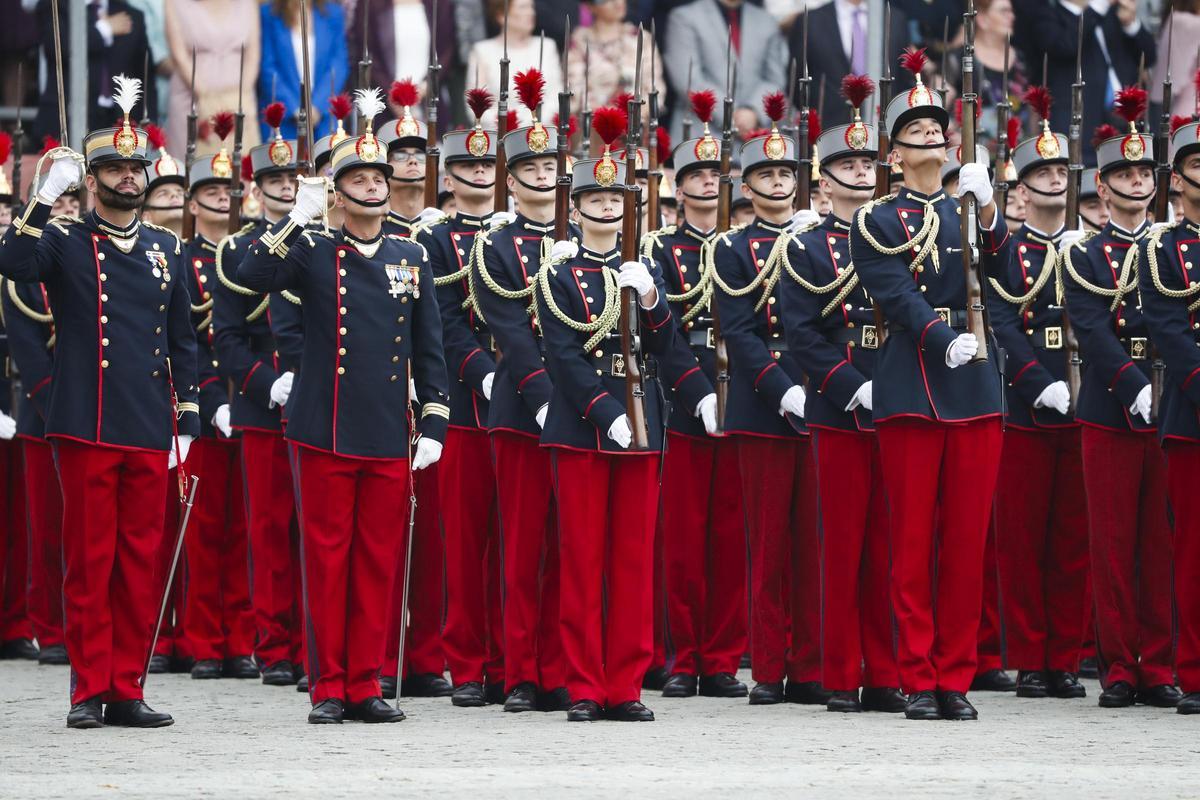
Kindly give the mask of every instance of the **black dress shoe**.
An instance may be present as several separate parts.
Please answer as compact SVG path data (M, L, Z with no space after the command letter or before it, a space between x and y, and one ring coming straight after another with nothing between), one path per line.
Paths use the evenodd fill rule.
M938 692L938 699L943 718L952 721L978 720L978 712L962 692Z
M296 684L298 679L293 666L290 661L282 660L269 665L262 670L262 684L273 686L288 686Z
M1075 673L1064 671L1050 671L1049 693L1052 697L1066 699L1086 697L1086 689L1080 682Z
M473 681L464 683L455 687L451 699L453 705L459 707L481 707L487 704L483 683Z
M778 704L784 702L784 685L782 681L780 682L757 683L749 693L749 705L765 705Z
M601 720L603 714L600 705L594 701L588 700L582 700L572 705L567 712L567 720L574 722L592 722Z
M345 717L345 711L343 701L335 698L329 698L315 705L308 714L308 723L313 724L342 724Z
M387 703L380 697L371 697L359 703L346 706L344 713L344 719L351 720L356 720L366 723L390 723L402 721L407 717L403 711Z
M537 710L543 712L567 711L571 706L569 694L565 687L558 687L548 691L539 691L537 698Z
M607 719L615 721L640 722L649 722L655 719L653 712L639 701L628 701L606 709L606 715Z
M1188 692L1183 695L1176 707L1177 713L1188 715L1200 714L1200 692Z
M491 683L485 683L485 699L488 704L493 705L501 705L505 703L506 699L503 682Z
M38 660L39 664L44 665L69 665L70 661L65 645L60 644L43 647L39 650Z
M905 711L907 706L907 697L896 687L867 687L862 690L861 697L861 704L864 711L891 713L901 713Z
M170 670L170 660L168 656L156 654L152 656L149 662L149 667L148 672L151 674L167 674Z
M1095 657L1087 657L1080 660L1078 674L1082 678L1097 680L1100 678L1098 662Z
M863 711L862 706L859 700L859 695L857 690L851 690L847 691L831 691L829 700L826 705L827 710L831 712L856 713Z
M670 676L665 683L662 690L662 696L666 698L686 698L696 695L698 687L698 681L696 676L682 673L675 673Z
M654 691L660 691L664 688L669 675L665 667L654 667L647 671L643 678L642 687L644 689Z
M309 677L306 675L301 675L296 682L296 691L299 693L309 693L310 684Z
M785 702L809 705L824 705L828 702L830 695L821 685L819 681L809 681L799 682L788 680L785 693Z
M1182 696L1178 688L1171 684L1161 684L1147 689L1137 690L1135 697L1135 702L1144 705L1162 708L1176 708Z
M904 713L907 719L924 721L941 719L941 710L935 693L931 691L922 691L911 694L907 701Z
M512 689L503 706L503 711L516 713L534 711L537 706L537 689L535 684L531 682L522 682Z
M72 705L67 717L67 727L77 729L90 729L104 727L102 704L100 698L97 696Z
M400 684L401 696L406 697L442 697L454 695L455 687L441 675L434 673L424 673L404 677Z
M1098 703L1101 708L1123 708L1133 706L1135 698L1135 691L1132 685L1125 681L1116 681L1105 688L1100 695Z
M971 684L970 689L976 691L1009 692L1015 691L1017 687L1016 681L1002 669L993 669L977 674Z
M237 656L224 659L222 667L222 673L224 677L239 679L254 679L260 677L260 672L257 665L251 656Z
M141 699L108 703L105 709L104 720L106 725L140 728L154 728L170 726L174 721L170 714L154 711Z
M395 676L380 676L379 680L381 689L381 694L384 699L396 699L397 680Z
M1016 695L1023 698L1045 698L1049 696L1049 687L1046 673L1042 671L1018 671Z
M7 641L0 645L0 659L38 660L39 655L39 650L32 640L25 638L20 638Z
M747 685L729 673L718 673L711 675L701 676L699 683L699 695L707 697L734 698L746 697L748 693Z
M190 673L196 659L186 656L176 656L169 657L169 672L174 673Z
M203 659L195 662L191 670L191 677L194 679L218 679L222 677L222 666L220 661L216 659Z

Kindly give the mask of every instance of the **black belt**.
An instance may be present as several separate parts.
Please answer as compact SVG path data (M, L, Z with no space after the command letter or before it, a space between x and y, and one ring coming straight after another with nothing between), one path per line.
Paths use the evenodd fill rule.
M598 375L622 379L626 377L625 360L623 355L620 351L613 353L607 353L602 356L597 356L593 353L591 359ZM657 365L655 359L643 359L642 366L642 374L644 379L655 379L657 374Z
M688 331L688 341L691 346L696 347L703 347L709 349L715 349L715 333L711 327L704 329L698 329L694 328Z
M1150 346L1147 337L1129 337L1121 336L1119 339L1123 347L1133 360L1147 360L1150 356Z
M486 331L473 331L477 342L481 348L488 352L493 353L497 352L497 347L494 336Z
M1053 350L1058 350L1064 347L1064 341L1063 331L1061 326L1048 326L1044 328L1027 329L1027 333L1033 346Z
M830 343L854 346L858 346L868 349L877 349L879 345L878 331L875 325L864 325L860 327L843 327L827 333L826 338Z
M965 329L968 324L968 311L961 309L953 309L942 307L932 309L942 318L943 322L956 329ZM901 331L905 330L904 326L893 321L888 321L887 326L889 331Z

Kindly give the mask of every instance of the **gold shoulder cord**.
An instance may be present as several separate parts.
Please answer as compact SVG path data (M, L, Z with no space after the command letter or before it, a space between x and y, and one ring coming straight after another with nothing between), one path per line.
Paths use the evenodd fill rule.
M42 324L53 324L54 320L52 314L48 313L40 313L24 302L17 293L16 283L11 280L4 280L8 295L14 306L26 316L35 321Z
M893 256L917 248L917 253L908 266L910 273L915 271L931 255L935 273L939 267L939 260L936 248L937 237L940 230L940 218L930 203L925 203L922 226L910 239L896 247L886 247L872 236L866 225L866 217L871 214L876 206L895 198L895 193L869 202L863 206L857 216L856 222L859 232L872 248L883 255Z
M223 255L227 247L230 249L236 249L237 245L235 241L237 235L229 237L225 237L218 245L215 256L215 266L217 275L220 282L227 288L239 294L250 296L256 296L258 293L239 285L227 277L223 268Z
M666 293L666 299L668 303L676 303L691 304L691 308L681 317L680 322L685 325L693 320L703 311L709 307L713 291L712 275L714 258L713 253L716 237L712 235L702 243L700 250L699 280L689 289L680 294Z
M280 295L286 300L296 305L302 305L302 302L300 298L289 290L281 290Z
M1200 293L1200 282L1190 281L1188 289L1178 290L1172 289L1164 285L1161 279L1157 253L1163 229L1150 232L1147 250L1147 259L1152 281L1157 291L1165 297L1173 299L1188 299ZM1200 308L1200 298L1187 306L1188 313L1193 313Z
M726 294L732 297L742 297L750 294L761 287L762 291L754 309L757 313L764 306L770 294L777 284L781 273L780 268L782 257L792 239L792 235L786 231L782 231L776 238L762 268L755 277L745 287L735 288L724 281L716 268L714 255L711 268L708 272L715 284Z
M782 255L782 265L788 276L808 292L817 295L823 295L836 291L835 295L822 310L821 317L826 317L846 299L859 285L859 279L852 263L848 264L836 278L830 283L823 285L814 284L796 272L785 249ZM808 232L816 228L819 224L813 224L798 232L801 233ZM801 249L805 249L802 243L798 243Z
M1062 299L1059 262L1059 254L1052 243L1048 243L1046 256L1041 273L1025 294L1015 295L1007 291L1003 285L994 277L990 277L989 281L992 287L999 296L1008 303L1019 306L1019 313L1023 315L1029 308L1044 288L1053 274L1056 278L1056 302L1061 305ZM1046 266L1047 261L1051 266Z
M475 250L475 246L479 238L483 235L482 229L474 238L472 245L471 251L464 266L455 272L442 276L435 276L434 281L435 288L449 285L468 277L470 271L471 263ZM464 302L463 308L468 307Z
M552 297L550 278L555 265L546 257L539 268L536 284L540 288L543 299L555 318L572 330L591 335L583 347L584 351L591 351L619 321L621 309L616 281L615 272L606 266L602 267L605 297L602 311L593 322L580 322L561 310Z
M1116 310L1124 297L1136 290L1138 250L1134 244L1130 246L1123 261L1121 271L1116 282L1116 288L1111 289L1093 284L1082 277L1075 268L1073 262L1073 251L1078 247L1082 253L1087 251L1081 246L1092 237L1088 236L1072 247L1063 252L1062 262L1068 275L1083 289L1098 296L1112 298L1109 308L1110 313Z
M478 236L473 250L478 249L479 253L478 271L486 287L497 295L505 299L512 300L531 298L535 290L535 286L532 281L526 288L519 290L509 290L499 284L490 273L482 256L482 251L485 241L490 245L490 233ZM476 257L474 253L471 257Z

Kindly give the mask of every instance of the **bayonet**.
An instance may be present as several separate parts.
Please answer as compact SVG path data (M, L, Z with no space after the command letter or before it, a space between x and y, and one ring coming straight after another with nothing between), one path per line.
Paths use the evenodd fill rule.
M1076 68L1071 93L1071 115L1068 133L1068 180L1066 194L1065 228L1076 229L1079 224L1079 208L1083 167L1082 128L1084 83L1082 73L1082 59L1084 20L1081 14L1077 26ZM1069 408L1073 413L1076 409L1082 380L1081 375L1082 361L1077 337L1074 333L1066 308L1062 312L1063 339L1066 346L1066 380L1069 396Z
M972 193L963 193L961 197L960 229L962 257L967 297L967 330L975 335L979 348L970 362L981 362L989 359L987 318L983 298L983 281L978 242L978 201ZM967 8L963 16L962 91L962 108L960 162L964 167L976 162L976 110L978 102L974 81L974 50L975 16L974 0L967 0Z
M1005 44L1002 99L997 105L997 117L996 128L997 142L994 166L994 194L998 210L1001 215L1006 213L1009 189L1007 174L1007 167L1010 156L1007 133L1008 121L1011 110L1008 92L1008 80L1010 64L1009 54L1011 46L1011 35L1008 35ZM945 81L943 75L943 86Z
M369 0L358 0L361 8L361 34L362 54L359 62L358 79L358 84L357 88L362 89L368 88L371 79L370 75L372 64L369 52L367 33L368 14L370 4ZM365 129L365 123L362 119L361 115L356 113L354 117L354 133L357 134Z
M802 75L799 82L800 94L800 110L796 130L796 189L793 199L793 208L797 210L809 209L811 205L811 180L812 150L810 138L811 125L810 110L810 78L807 60L809 23L807 6L802 13L802 48L801 63Z
M184 176L185 192L190 190L189 179L191 166L195 162L196 156L198 132L197 121L197 104L195 86L196 52L193 46L191 53L191 72L189 86L191 97L191 104L186 123L186 131L187 139L185 153L185 163ZM195 220L190 210L190 204L185 202L183 211L182 228L181 232L184 240L189 241L194 237L195 229Z
M692 113L690 98L692 90L692 83L694 62L692 58L689 59L686 88L685 92L686 112L682 124L682 137L685 141L691 139L692 128L693 124Z
M544 48L545 38L544 29L541 29L539 37L538 71L544 76ZM542 103L539 103L536 109L532 110L540 121L542 118Z
M940 96L943 108L947 108L948 102L947 65L949 22L949 17L944 18L943 35L941 42L941 60L939 89L937 90ZM1007 50L1005 57L1007 64ZM999 135L1004 135L1002 130ZM1007 75L1007 66L1005 71Z
M424 203L426 207L436 207L439 188L440 153L438 131L438 112L440 100L440 64L437 51L437 41L439 6L439 0L433 0L432 31L430 42L430 61L427 72L426 122L427 126L426 159L426 169L424 193Z
M590 155L591 143L591 122L592 112L590 108L590 39L585 45L585 55L583 89L580 123L581 127L581 153L585 156Z
M148 102L150 91L150 60L149 49L144 54L142 93L141 101L143 114L139 125L144 129L150 122L150 114Z
M245 53L245 44L240 47L239 61L238 106L235 121L234 144L232 164L230 205L227 229L228 233L235 234L240 227L241 219L240 215L243 192L241 176L242 143L244 127L244 109L243 104Z
M507 131L507 112L509 85L509 71L510 63L508 55L507 41L510 0L505 0L502 28L502 57L500 63L500 81L497 98L497 153L493 208L494 212L507 212L508 207L507 188L507 165L503 139Z
M297 172L297 176L309 176L312 172L311 156L313 139L312 132L313 117L311 101L312 86L311 85L312 77L309 46L308 0L300 0L301 44L303 73L300 84L301 96L301 106L298 113Z
M720 170L718 194L716 234L723 234L729 230L731 223L732 193L732 155L734 84L732 53L732 30L727 36L725 95L723 105L722 138L720 153ZM713 340L714 364L716 374L717 422L718 435L723 436L730 383L730 359L727 344L723 337L717 300L714 293L708 301L709 318Z
M554 236L555 241L567 240L569 234L570 192L572 177L567 167L569 146L570 108L571 93L569 82L569 47L563 47L562 59L563 88L558 97L558 115L559 119L557 135L556 160L555 228ZM567 14L565 40L570 42L570 18Z
M14 208L22 204L21 195L21 181L24 135L22 120L22 94L19 90L17 101L15 105L15 127L13 133L13 165L12 176L13 204ZM23 61L17 61L16 84L19 88L24 86L23 81Z
M648 97L649 106L647 140L648 154L648 172L646 206L647 210L647 228L656 230L661 227L659 200L659 190L662 176L661 167L658 158L658 131L659 99L656 81L656 58L657 54L655 25L652 20L650 35L650 71L651 89Z

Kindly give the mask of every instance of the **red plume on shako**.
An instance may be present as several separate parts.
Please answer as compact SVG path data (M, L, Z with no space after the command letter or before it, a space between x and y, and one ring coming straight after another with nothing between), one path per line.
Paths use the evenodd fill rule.
M1018 177L1016 172L1015 165L1012 158L1012 154L1017 146L1021 130L1021 121L1019 117L1013 116L1007 120L1007 128L1006 133L1009 157L1004 167L1004 180L1011 183L1016 181Z
M538 109L542 102L545 83L545 79L539 70L533 68L517 73L514 77L514 83L518 97L523 105L527 108L532 117L532 125L526 133L526 143L531 153L539 154L545 152L549 146L549 136L538 118Z
M603 107L595 110L592 122L592 129L604 143L604 152L594 168L594 176L598 186L609 187L615 184L618 173L617 167L611 156L612 144L625 133L627 126L627 116L624 110L613 107Z
M1125 159L1133 161L1139 160L1145 155L1145 145L1137 130L1137 122L1147 108L1147 91L1135 86L1125 88L1116 94L1114 101L1114 113L1130 124L1130 131L1123 141L1121 147L1122 154Z
M232 160L225 146L224 140L234 131L235 117L232 111L221 111L213 116L212 127L213 131L221 142L221 147L218 153L213 156L211 162L212 177L220 179L228 179L232 177L233 171L233 165Z
M914 75L915 86L908 93L908 104L910 108L919 105L924 105L932 103L932 96L927 87L923 84L921 73L927 62L925 48L918 48L910 45L899 58L900 66Z
M778 123L784 116L786 112L787 102L785 95L781 92L772 92L763 97L763 107L766 115L772 122L770 133L763 143L763 151L769 159L776 160L783 158L786 153L786 144L778 129Z
M483 129L481 118L492 107L494 100L492 93L485 88L477 87L466 91L466 102L475 119L474 129L466 138L466 148L471 155L478 158L487 154L490 146L490 135Z
M1048 89L1043 86L1032 86L1026 92L1024 96L1025 101L1041 119L1042 125L1042 131L1037 140L1035 147L1037 154L1044 159L1052 159L1061 157L1061 150L1058 140L1050 130L1049 117L1053 99Z
M658 165L664 165L671 155L671 142L669 133L663 127L659 126L656 131L657 157Z
M1108 123L1104 123L1095 128L1091 142L1094 147L1100 146L1099 144L1108 139L1119 135L1118 130L1112 125Z
M1184 115L1172 115L1170 121L1170 130L1173 135L1179 128L1192 122L1191 117Z
M265 122L275 131L275 136L268 151L269 156L273 164L280 167L285 166L292 161L293 152L290 143L283 139L280 128L286 113L286 106L281 102L276 101L268 105L263 114Z
M848 146L856 150L866 149L869 139L868 132L861 118L861 107L868 97L872 95L875 89L875 83L866 75L846 75L841 82L841 94L850 104L853 110L853 118L852 123L845 133L845 141ZM810 132L810 139L814 138Z
M519 126L519 117L518 112L514 109L508 109L505 116L506 124L506 130L511 131L516 130Z
M253 168L251 156L250 156L249 152L242 157L241 172L241 176L242 180L248 182L253 180Z
M420 137L420 130L418 124L410 109L419 102L419 90L415 82L408 78L401 80L394 81L389 93L392 103L402 109L402 113L397 125L396 132L398 138Z
M351 99L345 94L338 94L329 99L329 108L331 113L337 121L337 129L332 135L330 141L330 148L349 136L344 127L344 120L351 112L353 107Z
M690 92L689 98L693 112L704 125L702 136L696 144L694 150L695 158L700 161L717 161L720 155L718 143L712 135L710 129L710 123L716 103L716 94L711 90Z

